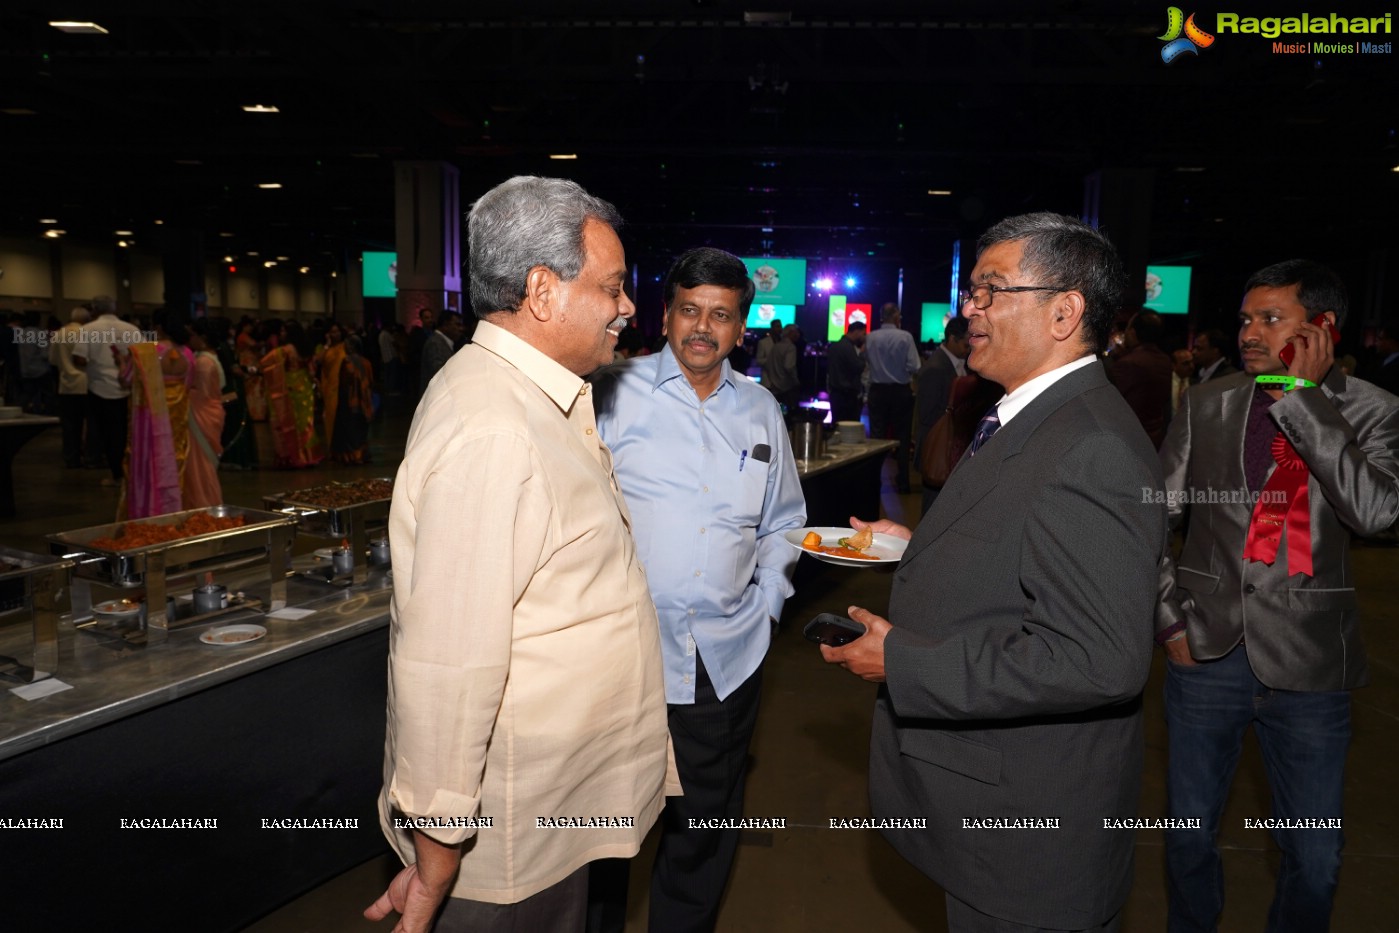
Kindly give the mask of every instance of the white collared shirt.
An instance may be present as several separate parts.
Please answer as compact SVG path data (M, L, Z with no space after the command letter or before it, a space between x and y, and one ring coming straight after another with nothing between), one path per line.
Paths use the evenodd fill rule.
M1056 382L1073 372L1095 362L1097 358L1093 355L1089 354L1034 378L1030 380L1002 398L996 406L1000 423L1003 428L1011 419Z

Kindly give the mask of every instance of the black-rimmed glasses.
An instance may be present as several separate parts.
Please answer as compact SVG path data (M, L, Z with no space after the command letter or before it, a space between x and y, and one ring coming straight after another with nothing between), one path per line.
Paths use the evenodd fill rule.
M970 301L977 310L984 310L990 307L996 293L1010 293L1040 291L1061 292L1065 289L1051 286L1001 286L988 283L981 283L959 292L958 297L959 308Z

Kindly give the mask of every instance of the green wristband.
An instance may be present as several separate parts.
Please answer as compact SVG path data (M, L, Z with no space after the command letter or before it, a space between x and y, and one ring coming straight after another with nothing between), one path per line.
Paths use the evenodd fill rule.
M1317 384L1304 378L1284 375L1258 375L1255 380L1257 384L1267 386L1274 385L1283 387L1283 392L1292 391L1298 388L1308 388L1317 387Z

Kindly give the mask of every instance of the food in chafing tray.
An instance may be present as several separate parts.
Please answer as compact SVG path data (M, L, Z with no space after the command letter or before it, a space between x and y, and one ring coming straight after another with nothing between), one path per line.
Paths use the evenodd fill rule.
M328 509L337 509L390 498L392 494L392 481L385 479L370 479L351 482L331 484L295 490L283 494L283 498L288 502Z
M838 539L837 546L823 545L821 536L815 532L810 532L803 537L802 544L804 549L841 557L875 561L879 558L861 552L873 545L873 534L868 527L853 535Z
M114 551L134 549L245 526L246 522L242 516L216 516L206 513L198 513L177 524L162 524L143 522L130 522L120 527L114 536L94 538L88 544L95 548Z

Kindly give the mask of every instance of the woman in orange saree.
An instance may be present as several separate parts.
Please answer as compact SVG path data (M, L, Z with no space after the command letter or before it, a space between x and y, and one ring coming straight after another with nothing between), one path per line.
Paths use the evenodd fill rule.
M332 322L327 329L325 337L326 345L317 355L315 371L323 405L323 423L325 445L332 459L336 459L335 427L339 398L339 382L341 369L345 358L345 349L342 330L339 324Z
M284 341L262 358L260 369L266 389L275 453L275 466L283 468L303 468L317 465L323 458L323 448L315 422L314 386L309 370L311 350L306 334L298 322L292 321L283 325Z
M260 359L258 331L262 326L246 318L236 339L236 349L239 367L244 371L243 386L247 417L250 421L263 422L268 419L268 410L265 386L258 369ZM257 462L254 454L252 462Z
M342 356L335 388L337 404L333 410L334 432L330 455L337 461L349 464L369 463L368 436L368 423L373 414L372 384L373 380L372 367L360 352L361 344L358 336L350 335L344 339ZM331 418L331 393L326 389L327 417Z
M195 352L193 381L189 394L189 453L182 481L183 505L186 510L222 504L221 485L218 474L219 459L222 453L221 439L225 418L225 411L222 400L224 377L222 366L210 346L210 329L207 321L200 319L191 324L191 346Z

